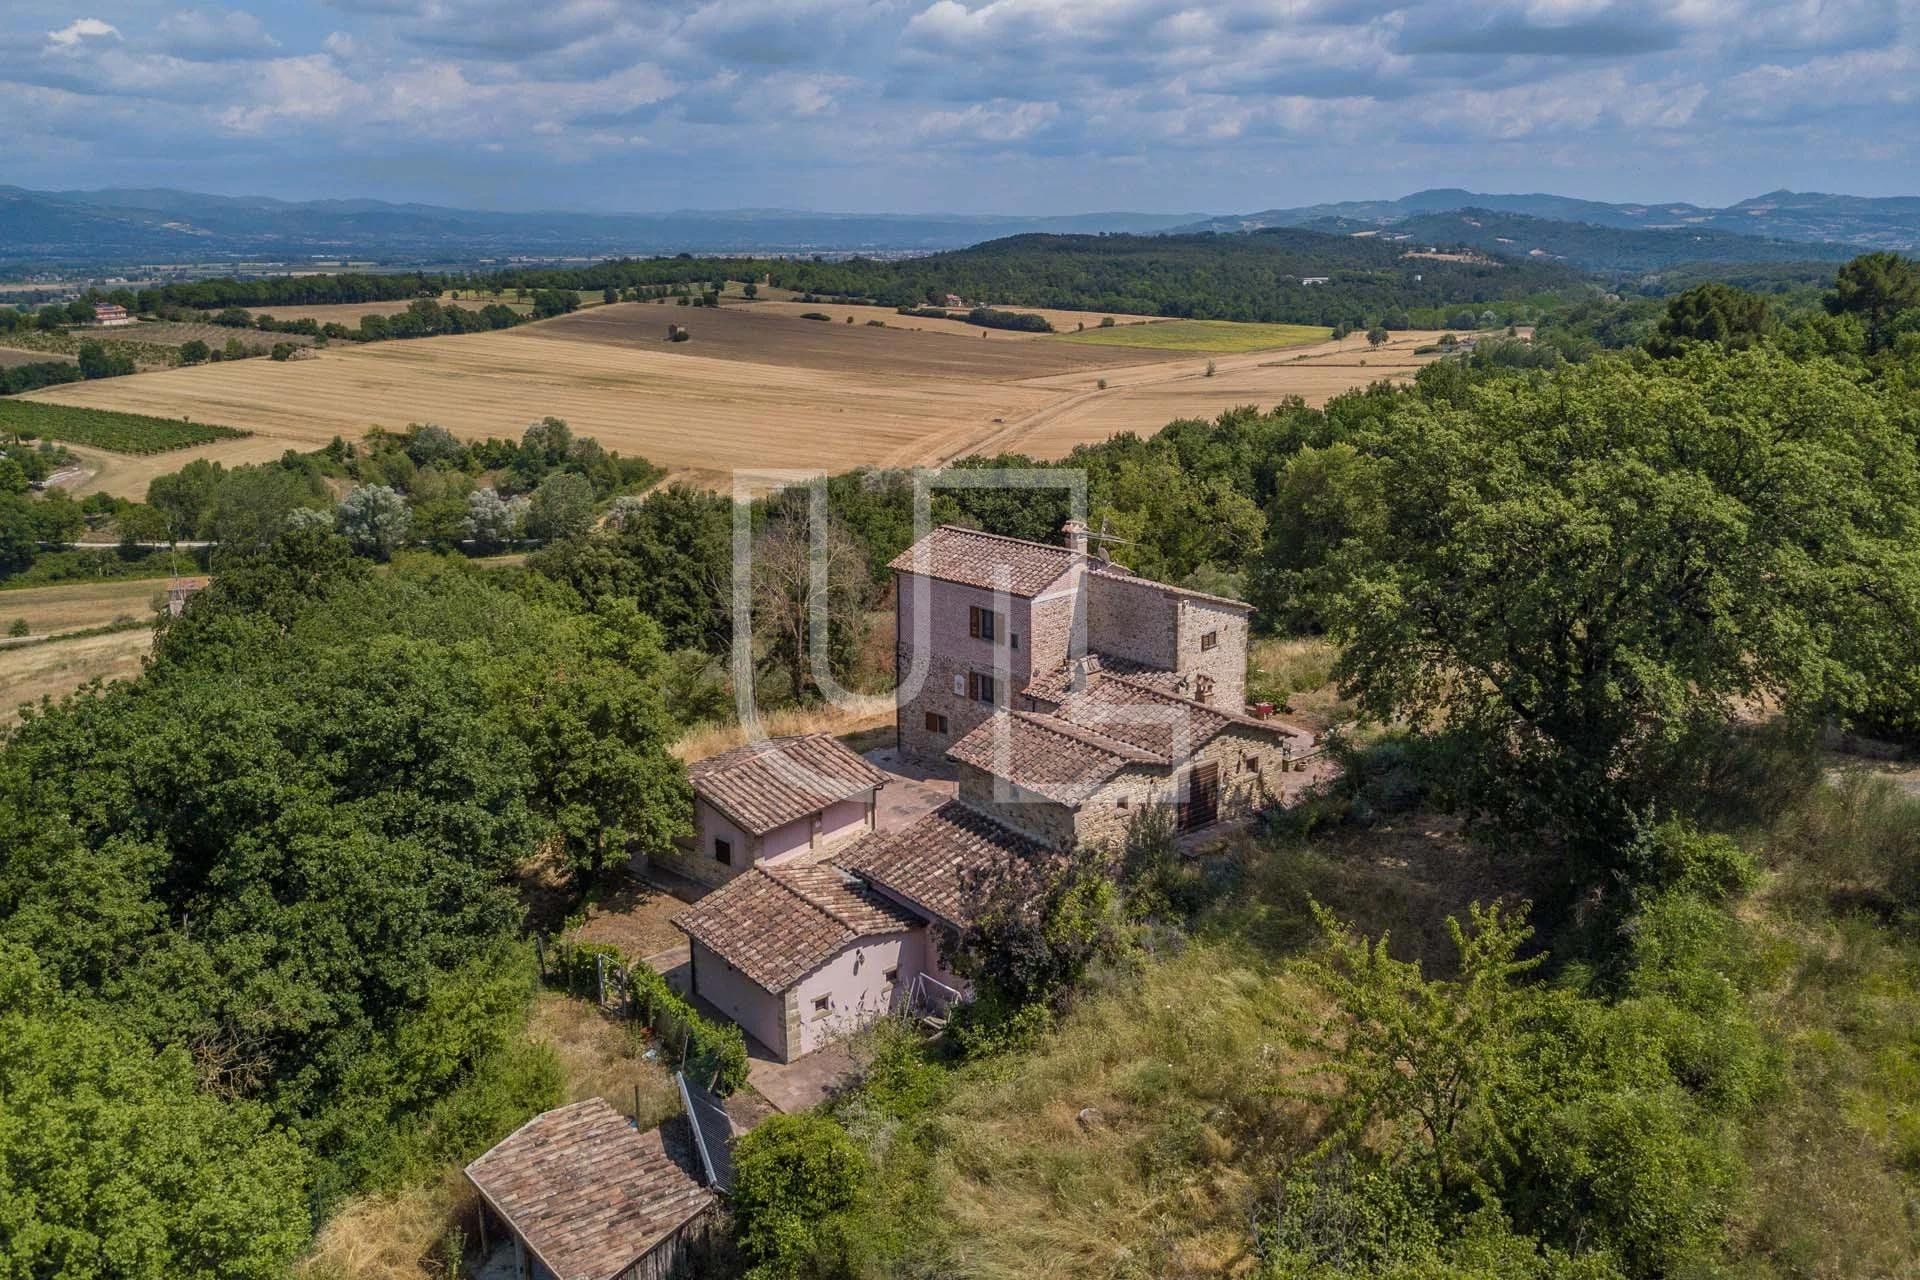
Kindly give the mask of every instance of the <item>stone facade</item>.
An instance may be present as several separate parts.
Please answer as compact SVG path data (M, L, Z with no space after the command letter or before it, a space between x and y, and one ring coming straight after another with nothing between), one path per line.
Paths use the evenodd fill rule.
M1031 677L1031 600L961 584L938 581L896 571L897 667L896 719L899 748L906 757L940 760L949 746L1009 703ZM970 618L972 609L988 610L995 618L993 640L974 637ZM925 617L925 678L916 685L913 680L916 638ZM1058 605L1049 605L1044 611L1048 621L1048 643L1052 645ZM991 702L978 697L982 677L993 681ZM944 721L945 730L929 725L929 715Z
M1129 765L1077 804L1070 805L1047 799L975 766L959 764L959 800L1035 839L1056 847L1119 841L1140 811L1155 804L1176 805L1187 799L1187 783L1195 766L1213 764L1219 784L1218 821L1241 820L1287 797L1292 760L1287 742L1251 726L1233 725L1198 747L1188 761L1171 766Z
M1218 821L1239 821L1287 798L1291 759L1285 743L1259 730L1236 726L1224 730L1195 751L1191 762L1169 769L1130 765L1074 810L1074 837L1080 844L1119 843L1141 810L1154 804L1176 805L1187 799L1187 784L1196 765L1214 764L1219 784Z

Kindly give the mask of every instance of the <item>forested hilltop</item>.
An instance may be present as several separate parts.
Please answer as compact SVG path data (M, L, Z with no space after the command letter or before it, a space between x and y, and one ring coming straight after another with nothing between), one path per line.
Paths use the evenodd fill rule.
M209 310L435 297L446 291L559 290L628 291L730 280L753 281L810 295L865 299L896 307L940 303L950 294L978 302L1229 320L1326 323L1504 301L1588 296L1597 292L1579 271L1553 263L1492 256L1477 250L1442 257L1408 256L1410 249L1465 249L1457 240L1432 246L1280 228L1244 236L1026 235L904 261L709 258L679 257L616 260L578 268L533 268L481 275L355 274L202 281L102 295L145 314L176 307Z
M1083 849L1038 883L985 887L980 920L953 955L980 995L935 1043L886 1023L858 1046L859 1079L816 1112L769 1119L738 1145L731 1236L753 1277L1257 1276L1264 1280L1663 1280L1670 1276L1865 1279L1920 1270L1920 313L1920 270L1894 255L1868 255L1804 305L1710 283L1661 303L1612 301L1536 343L1489 338L1401 386L1234 412L1084 448L1057 465L1087 477L1090 506L1136 570L1256 603L1251 693L1328 735L1343 777L1203 860L1185 859L1150 812L1118 847ZM339 448L332 465L451 529L458 478L548 490L548 542L523 565L490 570L367 536L371 505L243 522L210 587L161 629L145 672L30 714L0 755L0 1277L427 1279L471 1265L471 1221L445 1189L462 1163L575 1086L533 1024L529 931L551 929L594 901L612 867L678 834L689 802L673 739L728 712L733 504L679 485L633 495L645 464L615 464L545 421L515 445L465 446L428 424ZM756 546L752 664L763 709L825 713L805 649L814 590L829 592L828 667L843 685L884 690L893 653L885 563L912 539L913 476L863 471L829 481L828 575L808 578L806 503L786 494L744 511ZM1065 513L1045 491L953 488L936 499L935 518L1050 539ZM411 1206L406 1246L316 1251L313 1236L365 1207ZM198 473L153 495L164 504L209 481L208 529L220 525L222 478ZM303 478L321 462L297 457L231 475Z

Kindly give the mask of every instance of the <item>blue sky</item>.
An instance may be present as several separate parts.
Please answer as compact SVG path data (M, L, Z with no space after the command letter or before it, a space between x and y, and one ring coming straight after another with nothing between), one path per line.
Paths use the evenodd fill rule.
M143 0L8 0L0 17L0 183L46 188L154 185L299 198L371 196L474 207L642 210L727 207L1045 213L1119 209L1221 212L1399 194L1432 185L1720 204L1780 187L1876 195L1920 193L1920 0L1682 0L1676 3L1516 0L1416 4L1361 0L369 0L189 7Z

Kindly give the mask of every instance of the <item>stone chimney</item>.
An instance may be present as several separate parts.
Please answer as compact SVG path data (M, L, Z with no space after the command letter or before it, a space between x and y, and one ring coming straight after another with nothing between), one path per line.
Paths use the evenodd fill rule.
M1069 519L1061 528L1066 537L1068 549L1077 555L1084 556L1088 549L1088 527L1085 522L1075 519Z

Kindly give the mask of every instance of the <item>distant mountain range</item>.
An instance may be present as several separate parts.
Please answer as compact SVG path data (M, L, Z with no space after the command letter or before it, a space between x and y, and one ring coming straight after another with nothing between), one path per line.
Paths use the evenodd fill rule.
M49 192L0 187L0 261L33 262L294 260L319 256L462 262L485 257L696 253L923 252L962 247L1003 236L1032 233L1157 232L1202 216L1114 212L1052 217L814 213L774 209L618 214L555 212L500 213L366 200L284 201L261 197L224 197L166 189L119 189Z
M1489 194L1456 189L1429 189L1392 201L1359 201L1324 204L1205 219L1174 230L1232 232L1280 226L1308 226L1330 219L1381 226L1404 223L1424 215L1476 210L1623 230L1719 233L1797 242L1846 244L1858 247L1910 251L1920 246L1920 197L1869 197L1776 191L1720 209L1681 203L1644 204L1600 202L1546 194Z
M1600 273L1632 274L1678 265L1839 260L1868 248L1920 249L1920 197L1872 198L1779 191L1721 209L1685 204L1616 204L1544 194L1505 195L1437 188L1389 201L1354 201L1226 216L1113 212L1051 217L829 213L766 209L654 213L492 212L367 200L286 201L262 197L225 197L162 188L50 192L0 186L0 264L59 266L271 262L293 265L343 259L401 264L471 264L485 260L663 254L896 255L927 253L1025 234L1234 233L1281 227L1459 245L1514 258L1546 258Z

